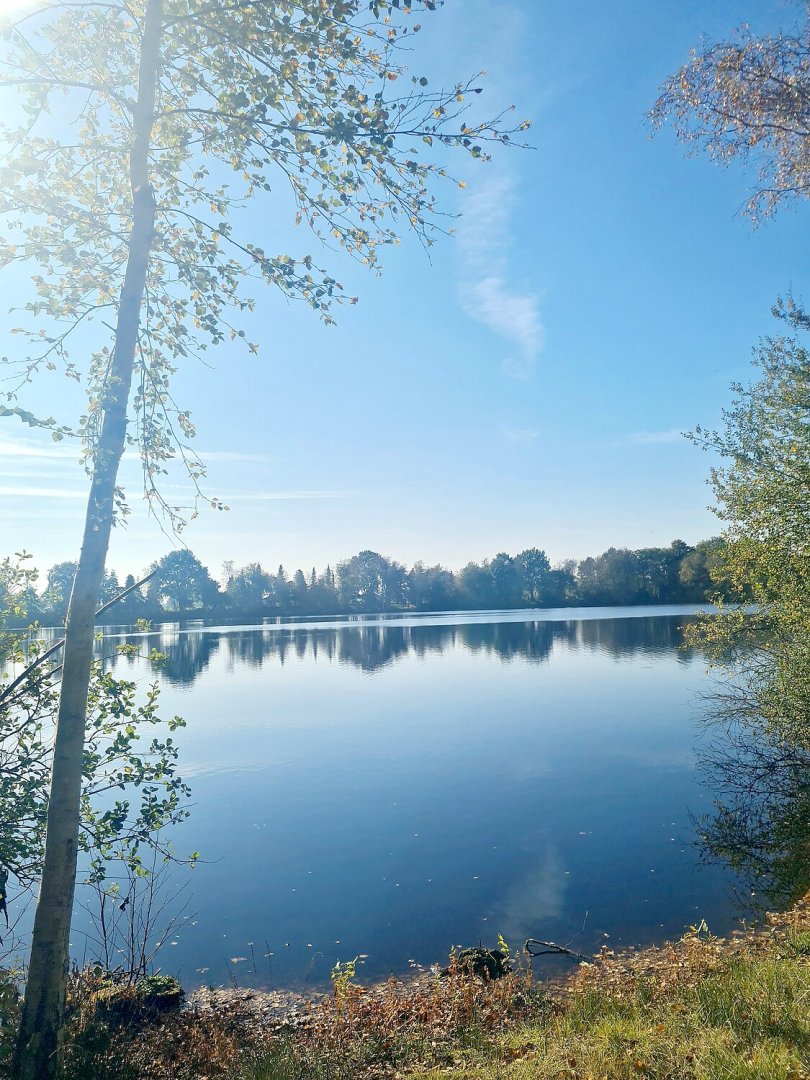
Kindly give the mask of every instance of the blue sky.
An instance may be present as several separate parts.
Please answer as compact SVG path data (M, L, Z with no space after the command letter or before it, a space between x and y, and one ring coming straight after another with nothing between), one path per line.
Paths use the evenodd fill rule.
M553 560L596 553L607 547L697 541L717 531L705 482L710 461L679 434L697 425L716 425L732 381L747 379L755 340L775 329L769 307L788 288L808 298L807 207L786 211L757 230L739 212L753 179L737 167L723 171L702 158L689 159L669 131L651 138L644 117L663 78L683 62L703 33L720 38L746 19L754 30L778 27L796 9L775 0L657 3L628 0L609 5L593 0L448 0L444 10L424 20L412 68L450 82L484 68L490 107L516 102L519 118L532 118L532 152L504 151L490 164L458 162L467 189L445 188L445 206L460 213L456 237L433 249L430 262L414 241L388 252L382 277L364 273L336 257L331 267L362 302L339 312L338 328L325 328L306 310L262 294L251 333L262 345L255 359L229 345L210 355L211 368L192 363L177 374L176 397L191 409L209 471L208 490L231 506L228 513L202 512L183 539L217 573L223 559L309 569L369 547L404 561L441 562L454 568L503 550L542 546ZM78 552L85 481L71 450L36 439L29 430L3 419L0 423L0 493L3 509L3 552L26 548L42 568ZM137 469L130 462L123 473L136 509L128 529L115 531L109 563L120 572L139 571L173 544L138 508ZM254 206L250 227L300 251L303 243L272 202Z

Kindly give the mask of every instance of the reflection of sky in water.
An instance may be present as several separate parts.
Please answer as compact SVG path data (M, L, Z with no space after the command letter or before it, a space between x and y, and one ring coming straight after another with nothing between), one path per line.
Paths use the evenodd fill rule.
M344 627L301 624L248 629L170 628L146 640L168 652L162 712L183 714L189 725L180 735L184 774L193 777L193 817L175 833L177 850L200 849L206 862L191 874L196 926L187 925L160 959L165 970L179 970L187 982L228 980L227 958L257 955L232 967L240 984L322 982L335 960L368 953L364 974L373 978L444 958L450 944L494 943L499 932L517 946L527 935L564 941L580 930L576 946L587 952L604 943L647 941L674 935L704 916L714 930L728 930L733 915L722 872L696 866L689 815L707 801L692 776L697 694L706 683L701 659L680 651L682 617L637 615L591 619L472 615L432 620L373 620ZM120 659L115 673L150 677L139 661Z
M496 906L495 921L507 942L519 943L532 936L534 927L559 919L563 909L567 883L567 876L553 841L546 841L538 846L525 873L508 886Z

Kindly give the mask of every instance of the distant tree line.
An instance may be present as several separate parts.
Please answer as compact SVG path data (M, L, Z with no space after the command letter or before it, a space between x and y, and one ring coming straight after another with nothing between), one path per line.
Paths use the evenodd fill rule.
M720 589L723 542L715 538L691 546L677 539L668 546L634 550L610 548L599 556L551 565L543 549L529 548L513 556L502 552L480 563L471 562L456 573L440 565L428 566L419 561L410 568L368 549L320 572L297 570L290 575L282 565L274 573L253 562L238 568L231 561L224 564L220 583L189 549L172 551L152 565L149 583L134 590L108 612L105 621L124 622L182 614L235 616L308 615L394 611L430 611L702 602ZM50 568L43 591L30 590L27 597L28 617L47 624L63 621L77 564L63 561ZM114 572L107 572L100 588L99 606L136 582L132 574L121 583Z

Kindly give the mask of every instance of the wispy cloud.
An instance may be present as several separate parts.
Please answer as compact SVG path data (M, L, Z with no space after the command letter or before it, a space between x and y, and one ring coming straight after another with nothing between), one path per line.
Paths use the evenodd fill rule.
M503 174L487 178L469 192L463 205L461 223L458 233L458 240L466 260L478 268L497 261L501 269L505 261L505 237L508 232L515 200L513 181Z
M527 446L535 442L541 436L541 431L536 429L519 429L511 428L504 431L504 436L506 440L516 445Z
M79 503L87 499L87 490L80 487L84 475L80 466L78 446L72 442L54 442L45 437L38 439L0 433L0 478L6 483L0 483L0 496L3 500L3 520L30 520L44 517L51 521L80 512ZM43 503L48 509L36 509L35 503ZM76 507L67 507L70 502L76 503ZM57 505L66 508L58 510Z
M518 288L513 284L509 258L512 241L511 220L516 201L514 182L508 177L501 175L486 180L471 193L463 207L463 217L458 231L459 245L463 263L459 287L462 306L468 316L485 326L512 347L513 351L502 360L502 368L509 375L525 379L532 373L537 357L544 347L545 335L540 310L540 300L537 293Z
M54 480L54 467L47 468L29 467L27 462L11 467L9 462L0 453L0 478L7 480L16 480L25 479L26 481L43 479Z
M355 497L357 493L348 491L295 490L294 490L292 491L270 491L227 495L224 500L229 503L239 501L274 501L320 499L338 499Z
M512 291L501 276L490 276L474 284L468 294L468 313L504 339L517 347L522 362L516 365L513 357L504 361L504 366L509 369L510 374L528 374L544 344L544 333L539 314L537 299L534 295Z
M52 526L57 522L81 521L83 514L83 510L80 504L72 505L64 502L58 503L49 502L41 508L25 506L25 508L9 509L3 506L2 517L4 524L19 522L27 526L33 521L43 521ZM26 534L26 541L21 545L27 547L29 543L33 544L38 543L40 538L32 537L29 530Z
M638 432L630 434L626 437L625 442L629 444L640 445L671 444L677 443L684 440L684 432L680 429L669 429L667 430L652 432Z
M80 452L78 443L70 441L54 442L0 434L0 460L9 458L19 461L34 459L44 459L55 462L74 464L78 461ZM266 462L270 459L265 455L226 450L211 450L193 447L192 452L204 462ZM139 465L137 455L130 452L125 455L123 461L125 465Z
M202 450L204 449L193 448L194 453L204 465L207 462L266 462L270 459L265 455L259 454L251 454L232 451Z
M58 499L72 499L83 500L87 498L87 491L72 490L61 488L50 488L31 485L23 486L0 486L0 497L13 498Z
M64 442L56 443L0 435L0 459L11 459L18 461L36 459L46 459L51 461L68 463L78 461L79 453L76 445Z

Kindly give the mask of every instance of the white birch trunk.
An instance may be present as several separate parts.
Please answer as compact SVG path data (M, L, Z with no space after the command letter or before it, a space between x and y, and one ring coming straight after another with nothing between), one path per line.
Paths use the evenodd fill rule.
M149 257L154 235L155 207L149 176L149 153L159 68L164 0L148 0L140 55L138 96L133 115L133 137L129 155L133 213L126 272L120 298L111 371L103 407L103 422L95 457L80 557L67 615L63 669L47 823L46 846L34 926L23 1013L13 1069L19 1080L47 1080L55 1074L65 1000L70 928L76 877L86 710L94 642L95 610L109 545L118 468L125 445L127 413Z

